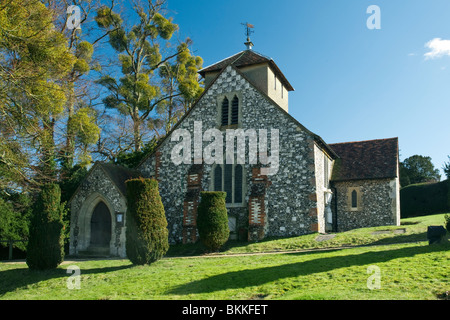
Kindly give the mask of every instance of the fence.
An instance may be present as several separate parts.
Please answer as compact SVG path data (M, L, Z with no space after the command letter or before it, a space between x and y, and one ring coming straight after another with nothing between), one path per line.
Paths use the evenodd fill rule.
M17 240L7 239L9 240L0 240L0 242L4 242L8 243L9 248L8 259L8 260L12 260L13 246L14 243L19 242L24 242L28 241L27 239Z

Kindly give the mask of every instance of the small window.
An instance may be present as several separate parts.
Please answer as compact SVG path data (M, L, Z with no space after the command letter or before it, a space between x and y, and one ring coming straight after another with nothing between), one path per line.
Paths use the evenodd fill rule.
M277 77L275 73L274 75L274 88L275 92L277 88Z
M351 194L351 205L353 209L354 207L354 209L358 208L358 198L357 200L358 195L356 190L353 190Z
M363 210L362 195L360 187L349 187L347 193L347 200L348 210L354 212Z

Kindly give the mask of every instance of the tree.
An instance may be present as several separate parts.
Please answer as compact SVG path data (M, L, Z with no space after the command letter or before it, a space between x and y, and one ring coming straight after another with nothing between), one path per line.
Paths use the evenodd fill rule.
M29 230L29 225L28 225L30 213L30 202L28 197L23 194L15 194L11 195L4 195L0 197L0 239L5 240L20 240L28 238ZM25 242L14 242L13 246L23 251L27 250ZM0 243L1 246L7 246L7 242Z
M32 186L37 187L50 181L56 181L56 155L54 135L56 122L63 112L66 99L65 92L60 82L73 66L75 59L68 49L66 40L62 34L56 30L53 22L53 12L38 0L11 0L0 5L0 136L2 142L0 149L0 167L2 172L11 172L5 177L9 180L2 182L3 186L11 187L15 184L17 189Z
M99 41L107 35L100 33L92 16L100 6L100 2L93 0L63 0L59 1L49 0L42 0L54 13L54 23L57 29L67 40L67 46L74 57L74 64L67 74L62 78L60 82L65 91L66 97L63 113L57 124L60 129L58 133L58 158L60 166L59 180L72 179L69 175L75 165L87 166L92 162L91 153L100 135L100 129L97 124L98 113L94 106L94 102L98 95L98 89L94 82L91 71L100 71L105 62L106 58L99 58L100 54L95 54L98 48ZM72 15L66 11L71 7L77 8ZM73 20L74 13L79 14L77 22ZM110 6L114 8L114 0Z
M174 62L167 62L159 68L159 75L161 79L161 90L164 96L168 97L166 100L162 101L157 105L156 112L156 116L151 120L150 125L158 136L167 134L181 118L191 107L193 102L197 100L203 91L203 89L198 81L198 70L202 68L203 61L201 57L196 57L191 55L188 48L192 40L187 39L186 42L179 45L177 49L180 53Z
M118 110L121 114L131 118L133 135L132 141L134 152L140 151L142 147L143 135L142 129L147 128L146 123L155 108L164 104L159 110L165 109L166 104L176 97L185 96L188 100L197 95L200 88L198 82L193 80L192 74L196 72L201 60L191 57L188 48L188 41L173 48L170 41L178 26L164 16L164 6L167 1L157 0L153 1L149 0L145 6L135 3L134 9L138 16L137 21L134 25L128 26L119 14L107 7L100 8L95 19L99 27L108 32L109 43L118 55L122 76L119 80L109 75L105 75L97 82L107 89L109 95L102 100L107 108ZM170 88L174 90L164 90L161 78L169 80L168 69L172 70L174 65L180 66L174 75L170 74L170 79L177 81L177 85ZM170 64L170 62L180 56L176 63Z
M226 198L226 192L221 192L216 191L212 192L201 192L201 200L198 207L197 214L197 226L200 238L203 244L212 251L218 251L223 244L225 244L229 237L228 217L225 200Z
M59 186L56 184L48 184L43 187L34 207L31 222L29 239L27 249L27 257L26 262L29 268L35 270L55 269L64 259L64 223L63 225L64 205L60 201L61 195Z
M143 160L145 156L153 152L156 148L158 141L155 137L146 144L144 146L140 152L120 152L117 156L115 163L116 164L124 167L133 169L137 167L142 160Z
M450 156L448 156L449 160L449 162L444 163L443 169L445 174L446 174L447 179L450 179Z
M403 188L404 187L410 184L414 184L418 183L440 181L441 176L438 169L435 169L430 157L418 155L413 155L400 163L400 182Z
M126 216L126 248L127 256L133 264L142 265L152 263L162 258L169 248L167 222L164 209L158 189L158 182L153 179L131 179L126 182L127 190L127 200L128 206Z

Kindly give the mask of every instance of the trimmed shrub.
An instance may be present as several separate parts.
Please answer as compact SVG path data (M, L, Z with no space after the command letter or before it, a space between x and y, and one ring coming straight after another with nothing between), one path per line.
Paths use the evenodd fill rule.
M200 238L200 239L205 246L212 251L217 251L225 244L229 237L228 217L225 200L226 198L226 192L220 192L217 191L213 192L201 192L201 200L198 207L197 214L197 226Z
M63 230L64 226L63 221L64 209L64 205L60 203L61 195L60 187L56 184L48 184L43 187L39 196L33 209L30 225L29 239L27 247L27 252L26 263L30 269L39 270L54 269L64 260L64 239Z
M450 191L448 182L446 181L436 183L432 183L416 184L405 187L400 190L401 214L403 218L415 216L434 214L447 212L449 210L448 203L448 199Z
M138 265L150 264L160 259L165 255L169 248L167 222L164 209L159 192L158 183L155 179L141 179L131 179L126 182L127 190L126 237L126 250L127 256L132 263Z

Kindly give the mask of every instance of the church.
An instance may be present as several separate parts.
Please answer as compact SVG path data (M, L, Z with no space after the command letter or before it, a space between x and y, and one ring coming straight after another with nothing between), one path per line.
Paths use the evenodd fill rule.
M132 170L111 164L96 162L71 198L70 255L76 255L82 252L95 252L113 256L126 257L125 243L126 213L126 180L137 177L157 179L167 219L170 243L192 243L199 240L196 224L196 215L201 191L225 191L231 240L256 241L271 237L287 237L315 233L340 232L357 228L400 224L399 165L399 147L397 138L328 144L318 135L309 130L289 114L289 95L294 89L273 60L253 50L249 42L245 50L198 71L204 80L205 90L193 106L159 144L154 152L146 156L137 167ZM207 150L212 138L218 139L218 133L223 133L219 146L234 145L234 137L228 139L229 132L243 134L244 144L221 152ZM179 155L181 141L191 147L192 153L182 149L182 161L176 161L174 155ZM200 139L204 148L199 150L194 144ZM256 133L256 147L251 143L252 133ZM200 138L187 139L186 132L191 138L198 134ZM236 160L238 152L243 150L241 156Z

